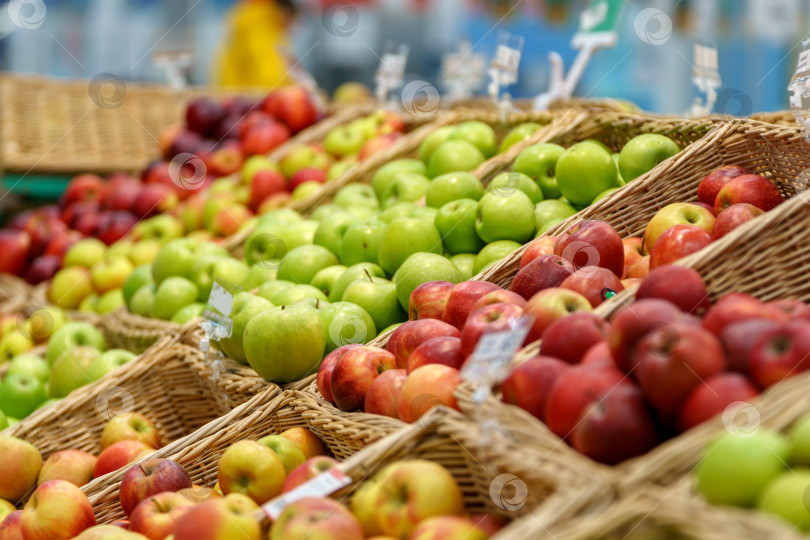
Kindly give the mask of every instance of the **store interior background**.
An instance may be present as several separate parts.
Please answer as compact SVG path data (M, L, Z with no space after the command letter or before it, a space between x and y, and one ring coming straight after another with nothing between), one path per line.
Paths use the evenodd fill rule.
M692 47L697 39L717 45L722 83L717 113L739 114L788 108L787 85L794 70L802 39L810 28L810 0L627 0L617 47L596 54L577 90L578 95L625 98L650 111L677 114L688 110L696 95L691 79ZM515 97L531 97L548 88L548 51L557 50L569 65L575 55L569 44L584 2L559 0L487 1L443 0L371 0L350 2L361 17L356 29L350 36L336 36L328 31L323 19L324 1L303 0L291 35L295 51L322 87L329 90L350 79L372 85L379 54L387 40L409 43L411 49L405 80L425 80L443 90L440 73L442 55L455 50L464 38L474 45L474 50L491 59L500 29L525 37L519 82L509 90ZM5 5L0 6L0 69L7 71L89 79L104 71L130 81L164 82L166 77L153 61L153 53L181 50L193 51L193 62L187 78L191 84L209 84L211 69L224 29L223 21L234 0L44 0L48 13L40 27L25 31L12 23ZM639 37L636 23L642 10L653 7L669 15L674 30L663 44L649 44Z

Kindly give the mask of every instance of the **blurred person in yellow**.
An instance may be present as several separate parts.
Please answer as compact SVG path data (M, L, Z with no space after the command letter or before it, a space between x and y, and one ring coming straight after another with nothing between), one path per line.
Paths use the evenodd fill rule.
M227 86L277 87L293 83L288 74L288 67L283 50L290 47L288 31L295 17L296 11L293 0L238 0L229 13L226 23L225 39L220 52L215 75L216 84Z

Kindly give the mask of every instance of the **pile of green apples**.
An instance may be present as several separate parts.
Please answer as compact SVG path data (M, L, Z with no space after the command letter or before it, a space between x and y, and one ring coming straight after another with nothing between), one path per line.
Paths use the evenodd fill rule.
M133 360L137 355L122 349L106 349L106 342L102 333L89 323L66 320L61 310L52 306L38 311L34 316L47 321L47 325L53 330L42 354L35 354L33 350L18 354L9 361L7 369L0 383L0 429L5 429L37 410L66 396L74 390L101 378L115 369Z

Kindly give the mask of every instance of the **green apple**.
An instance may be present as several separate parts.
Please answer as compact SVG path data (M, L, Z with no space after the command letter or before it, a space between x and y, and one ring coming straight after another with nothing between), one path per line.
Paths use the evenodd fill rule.
M245 159L242 165L241 172L241 178L243 183L250 184L256 172L263 170L275 171L279 171L279 167L274 161L263 155L254 155Z
M438 209L430 207L416 206L410 213L408 217L418 219L422 219L432 223L438 213Z
M287 475L306 461L306 457L304 453L295 442L281 435L269 435L259 439L258 442L274 451L281 461Z
M457 138L465 141L473 145L480 150L484 157L487 159L493 156L497 153L497 144L495 132L489 125L479 121L468 121L457 125L452 134L452 138Z
M327 267L339 264L338 258L328 248L318 245L307 245L297 247L289 251L282 261L278 269L278 279L299 283L309 284L317 272Z
M680 152L679 146L671 139L665 136L656 134L643 134L635 137L625 144L620 153L618 161L618 168L625 182L629 182L654 168L658 164Z
M582 142L594 144L598 146L604 150L609 153L613 153L612 152L611 148L601 141L598 140L593 138L587 138L580 142Z
M149 265L152 263L159 252L162 245L158 240L140 240L134 244L128 252L127 256L134 266Z
M758 496L766 486L784 471L789 457L789 445L783 436L778 433L762 429L752 433L747 433L743 436L731 433L720 435L707 445L696 469L697 487L709 503L750 506L754 504Z
M410 217L414 209L419 208L411 202L399 202L387 208L377 215L376 219L389 225L394 219L405 217Z
M499 153L503 153L515 144L531 137L536 131L542 127L540 124L530 122L521 124L512 129L503 140L499 148Z
M137 240L154 240L161 244L163 244L169 240L182 237L184 230L182 223L175 217L169 214L158 214L142 221L135 225L132 231L133 236Z
M186 238L180 238L168 241L161 249L152 264L152 277L156 285L160 285L163 280L171 276L178 276L191 279L192 270L197 259L204 255L218 255L228 257L227 251L222 247L212 243L193 240Z
M707 209L691 203L671 203L658 210L654 216L649 221L644 233L644 241L646 246L653 247L658 239L666 230L675 225L691 225L699 227L710 233L715 223L715 217L711 211Z
M435 150L431 156L428 167L428 176L435 178L440 175L458 171L469 171L474 169L484 162L485 158L478 148L471 144L465 141L452 139L445 142Z
M509 240L499 240L488 244L476 255L473 270L474 275L478 274L487 267L493 263L501 260L521 247L520 243Z
M256 295L264 298L272 302L274 296L278 293L295 285L295 283L282 280L273 280L265 283L258 288Z
M35 344L18 330L16 329L5 334L0 341L0 364L18 355L29 351L34 348Z
M398 218L391 222L385 230L383 235L378 254L380 266L390 275L394 274L402 263L411 255L418 252L424 252L442 254L442 242L441 237L432 222L415 218Z
M524 174L517 172L506 172L496 175L486 187L486 193L495 193L508 196L512 192L518 190L527 195L534 205L543 200L543 193L536 183L529 177Z
M289 179L298 171L305 168L313 168L325 170L328 168L332 160L324 151L309 145L301 145L291 148L284 157L280 160L279 165L282 174Z
M289 208L278 208L269 211L259 217L259 224L272 223L295 223L304 220L300 213L293 209Z
M34 354L22 354L13 358L9 363L6 375L19 374L32 375L44 383L48 381L50 370L48 363L42 358Z
M322 191L323 187L323 183L313 180L308 180L295 187L290 198L291 201L297 201L309 198Z
M361 205L351 207L346 210L360 221L368 220L374 218L378 214L379 210L378 208L372 208L367 206Z
M396 177L394 181L390 183L383 193L380 199L381 208L386 209L400 202L416 202L425 197L430 181L426 176L416 173L402 173Z
M302 302L311 301L310 303L323 302L327 302L328 298L318 289L308 284L295 284L290 287L285 288L274 294L270 300L273 304L278 306L298 304Z
M269 281L276 279L277 275L277 266L265 265L261 264L255 264L249 267L247 274L241 282L242 288L247 291L254 289Z
M425 164L422 161L410 159L400 159L389 162L378 169L375 173L372 179L372 187L378 199L381 199L383 193L390 184L394 182L399 175L412 173L426 175L427 171Z
M434 225L440 236L445 249L451 254L466 253L476 253L485 245L476 232L476 225L478 202L472 199L459 199L447 203L440 208L434 220Z
M360 221L357 217L341 209L341 212L336 212L322 219L315 233L313 240L315 245L322 246L326 248L336 256L340 256L340 248L343 236L350 226Z
M341 301L329 304L318 310L325 333L326 349L327 354L339 347L347 344L366 343L376 337L377 333L375 321L369 313L359 305L355 303ZM394 301L396 304L396 298L394 293ZM363 281L358 279L357 283ZM396 308L400 309L397 303Z
M170 320L177 311L183 307L196 302L199 297L199 292L197 286L191 281L183 277L176 276L167 278L157 286L152 307L151 317L166 320Z
M333 203L329 203L318 206L316 209L314 209L308 218L312 220L318 221L320 223L324 219L335 214L342 214L346 213L345 209L338 206Z
M339 257L342 264L350 266L364 262L378 263L378 255L385 231L389 225L376 219L354 224L347 229L342 238Z
M97 313L104 314L112 312L125 305L125 300L123 294L122 289L115 289L108 291L101 295L96 302L94 308Z
M363 206L374 209L379 209L379 202L372 186L360 183L349 184L341 188L336 194L333 203L345 209L350 209L355 206Z
M445 126L435 130L423 140L419 147L418 154L419 159L423 164L427 165L436 149L449 139L455 131L455 126Z
M783 472L768 484L760 494L756 503L757 509L782 518L802 531L810 533L810 469L804 468L795 468L789 471Z
M170 320L171 322L182 325L186 324L201 316L206 308L206 303L197 302L188 305L181 308L174 314Z
M290 223L279 222L262 224L247 238L245 245L245 257L249 265L261 263L266 267L277 266L286 254L296 247L312 244L318 227L319 223L313 220L303 220L298 222Z
M81 302L77 308L79 312L96 312L96 303L98 299L98 294L93 293L85 297Z
M350 266L339 276L330 292L329 297L330 302L340 302L346 288L354 281L360 279L368 279L368 276L375 277L386 277L384 270L375 263L365 262Z
M103 258L108 260L119 257L127 258L130 251L133 245L133 241L129 240L122 239L117 242L109 246Z
M805 467L810 465L810 414L805 414L796 421L791 427L788 433L788 438L790 446L790 461L793 465Z
M329 168L326 174L326 181L329 182L338 179L344 175L355 166L359 162L355 156L349 156L333 163Z
M231 336L220 340L219 347L226 355L240 363L245 364L247 363L244 350L243 337L245 329L250 320L255 316L274 307L272 303L264 298L252 294L247 292L240 292L233 296L232 311L230 316L232 320L232 329Z
M78 266L83 267L88 269L92 267L103 259L107 250L107 246L102 242L95 238L84 238L70 246L65 253L62 264L62 267Z
M55 398L65 397L72 391L91 382L89 371L91 365L101 353L96 348L88 346L77 346L61 355L52 366L48 384L48 397Z
M342 302L349 302L361 307L370 315L374 322L375 333L377 328L384 328L398 322L406 321L408 316L398 303L395 284L386 279L378 277L354 280L345 290L342 297Z
M582 207L589 205L597 195L610 188L618 186L618 170L609 152L593 142L580 142L570 147L559 159L557 163L557 180L560 191L564 197L574 205Z
M132 297L128 305L128 309L133 313L145 317L149 317L151 313L155 298L155 294L156 286L152 283L148 283L139 288Z
M8 419L4 413L0 409L0 431L4 430L5 429L10 426Z
M133 294L144 285L152 283L151 270L151 265L145 264L135 268L126 279L122 287L123 297L128 306Z
M499 240L511 240L523 243L531 238L535 230L535 206L527 195L520 191L502 192L493 191L484 195L478 203L477 209L476 230L479 236L484 242L489 243Z
M395 330L403 324L405 323L401 322L399 323L393 324L379 332L378 335L389 334Z
M566 150L562 146L551 143L543 143L530 146L520 153L513 164L513 170L528 176L539 186L545 199L557 199L561 194L557 183L556 172L557 162Z
M437 254L420 252L410 255L399 268L394 276L393 280L396 285L397 297L403 310L408 311L410 295L416 287L429 281L449 281L456 283L462 281L463 277L458 269L449 259Z
M227 257L209 256L201 256L196 262L192 270L191 280L197 288L198 294L196 301L203 302L208 300L213 283L217 281L221 284L229 284L240 285L247 275L249 270L248 266L242 261Z
M618 161L621 153L615 152L610 155L611 156L618 169ZM620 169L619 172L618 177L619 183L619 185L622 186L626 184L626 183L622 175Z
M92 347L100 351L106 349L106 342L104 336L99 330L89 323L85 322L68 322L55 332L48 344L46 351L46 358L48 365L52 367L58 358L63 354L78 346L87 346Z
M541 234L545 232L562 221L573 215L577 212L571 205L558 199L549 199L540 202L535 205L535 221L537 234Z
M596 196L592 202L592 204L610 195L620 189L620 187L615 187L606 190Z
M309 284L323 292L325 296L329 297L338 279L345 271L347 267L343 265L333 265L322 269L315 274L310 283Z
M475 265L476 254L470 253L460 253L450 257L451 262L458 268L462 275L464 280L469 280L474 274L473 270Z
M335 127L329 131L323 141L325 151L334 156L340 158L359 153L366 140L363 131L357 128L357 126L346 125Z
M281 384L299 380L317 371L325 351L325 335L318 311L308 305L275 307L252 318L245 329L243 339L246 358L250 366L265 380Z
M121 366L128 363L138 357L133 353L123 349L111 349L102 353L92 361L88 369L88 375L91 381L95 381L100 379L109 373Z
M480 200L484 193L484 187L480 180L475 176L467 172L460 171L441 175L434 178L428 187L426 194L426 202L427 206L435 208L440 208L449 202L460 199L467 199Z
M43 382L34 375L18 373L7 375L0 384L0 409L6 416L17 418L24 418L36 409L38 405L47 400L47 393Z

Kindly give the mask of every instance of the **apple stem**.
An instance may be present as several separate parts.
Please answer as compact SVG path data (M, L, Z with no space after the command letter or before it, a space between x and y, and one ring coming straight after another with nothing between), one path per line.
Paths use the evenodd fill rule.
M321 300L317 299L316 300L316 309L319 309L319 301Z
M373 284L373 280L372 277L369 272L368 269L364 269L364 272L368 278L369 282L372 282Z
M143 468L142 464L139 464L139 468L142 472L142 473L147 476L150 474Z

